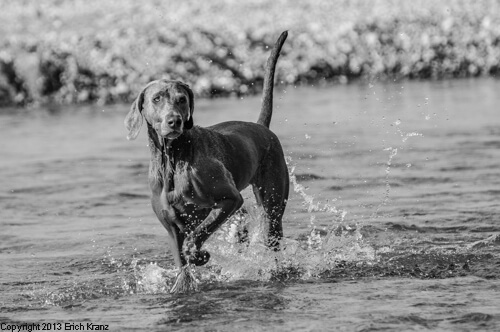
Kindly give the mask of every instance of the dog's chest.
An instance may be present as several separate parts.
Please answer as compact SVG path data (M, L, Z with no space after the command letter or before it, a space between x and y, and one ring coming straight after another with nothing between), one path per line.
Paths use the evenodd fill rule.
M232 182L232 177L221 162L213 158L204 158L193 162L187 162L179 161L172 165L164 164L162 169L150 171L150 185L153 195L161 196L161 201L165 204L170 206L179 207L186 204L195 206L201 209L213 207L215 203L214 192L216 192L220 185L228 182Z
M167 191L173 192L177 195L182 195L189 191L192 174L192 170L189 169L187 165L180 165L174 169L171 175L171 179L165 184L168 186Z

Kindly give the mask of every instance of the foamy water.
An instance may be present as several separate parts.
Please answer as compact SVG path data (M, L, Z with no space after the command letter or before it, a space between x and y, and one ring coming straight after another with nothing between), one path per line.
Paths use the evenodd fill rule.
M430 329L449 330L496 330L500 329L499 256L500 117L497 112L499 83L493 80L452 81L340 86L318 89L279 89L272 126L284 145L291 176L291 195L284 219L285 238L280 252L269 251L262 242L266 224L250 190L244 192L246 213L236 215L204 245L212 256L207 266L191 268L197 290L189 294L169 295L177 273L166 244L166 233L152 212L147 184L148 150L144 131L135 142L126 141L122 120L129 106L4 112L0 117L1 157L0 282L0 322L15 326L27 323L82 323L108 324L111 330L135 329L164 330L280 330L284 331L335 330L353 331ZM231 119L254 121L258 115L259 97L240 100L198 101L194 119L203 126ZM249 243L239 244L235 234L244 224L249 232Z

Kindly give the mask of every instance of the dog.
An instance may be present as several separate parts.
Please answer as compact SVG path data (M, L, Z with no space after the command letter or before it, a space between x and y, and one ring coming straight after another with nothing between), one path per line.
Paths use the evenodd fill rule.
M282 220L289 194L289 177L282 147L278 138L269 128L272 115L274 72L281 48L287 37L287 30L280 35L267 62L264 80L262 106L257 123L234 121L223 122L206 128L195 126L193 121L194 101L193 93L188 85L180 81L162 80L153 81L146 85L132 105L124 121L129 140L137 137L144 121L146 122L151 156L149 172L149 184L152 194L152 206L155 214L167 231L171 250L176 266L182 268L190 264L198 266L206 264L210 257L209 253L201 249L203 242L243 205L243 198L239 192L252 184L257 204L263 207L268 222L267 245L277 251L283 234Z

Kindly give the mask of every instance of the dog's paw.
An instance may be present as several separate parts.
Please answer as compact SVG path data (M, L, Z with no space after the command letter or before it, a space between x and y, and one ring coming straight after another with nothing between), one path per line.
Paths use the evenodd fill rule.
M197 266L201 266L206 264L209 261L210 257L210 256L209 252L202 250L200 250L195 253L190 255L188 258L189 263Z
M197 266L201 266L206 264L208 262L210 258L210 254L206 251L198 249L194 242L188 237L185 241L183 245L183 253L189 264L193 264Z

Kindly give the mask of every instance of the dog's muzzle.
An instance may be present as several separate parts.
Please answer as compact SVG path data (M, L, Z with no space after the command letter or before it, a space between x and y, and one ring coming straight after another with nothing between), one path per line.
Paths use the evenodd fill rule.
M157 130L158 135L164 138L169 139L174 139L181 135L183 131L183 123L181 115L170 115L165 118L162 122L158 131Z

